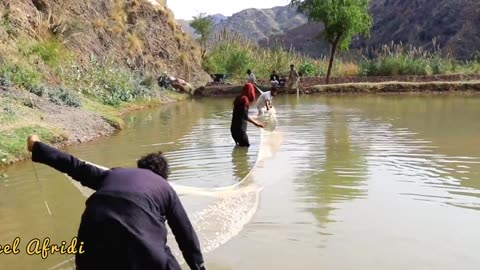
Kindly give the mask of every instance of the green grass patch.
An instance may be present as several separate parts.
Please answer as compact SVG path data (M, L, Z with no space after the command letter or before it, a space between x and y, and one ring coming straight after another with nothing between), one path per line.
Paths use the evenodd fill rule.
M70 53L63 45L59 40L51 38L44 41L37 42L33 43L27 43L19 49L25 56L30 57L36 55L49 66L53 68L57 67L61 64L69 60L71 57Z
M4 98L0 97L0 128L4 125L15 122L18 118L18 113L16 104L14 100L10 98Z
M33 89L38 87L42 84L43 78L42 74L38 70L32 66L26 65L14 64L16 65L4 65L0 66L0 75L2 78L2 84L10 84L4 86L11 86L12 83L16 85L20 86L28 90Z
M109 124L118 129L123 129L125 125L124 121L121 116L120 110L117 108L106 105L102 103L97 100L87 99L85 99L84 106L83 108L88 111L99 113Z
M114 67L114 63L99 65L94 59L91 65L88 69L84 70L71 69L67 70L66 78L66 82L69 87L73 89L77 89L83 94L89 98L94 99L106 105L114 107L121 107L123 103L135 102L139 100L154 98L160 96L162 92L160 88L150 77L143 77L137 73L127 69Z
M167 98L173 101L181 101L189 99L191 97L188 95L183 93L179 93L174 91L168 90L167 89L164 93Z
M11 129L3 130L0 134L0 151L4 157L5 161L4 163L8 163L12 161L26 157L29 155L27 148L27 140L28 136L32 134L36 134L40 136L41 140L46 142L53 143L61 142L67 139L66 135L57 129L51 127L47 127L39 125L31 125L33 126L20 127Z
M384 76L413 75L424 76L431 75L462 74L472 74L480 72L480 63L477 61L462 62L443 54L438 46L433 51L429 51L411 46L404 46L401 44L392 44L388 46L384 45L381 49L375 51L372 59L364 59L361 64L360 74L366 76Z
M40 97L48 97L49 101L58 105L63 105L78 108L82 107L82 98L76 93L71 90L67 89L64 87L52 87L41 85L43 86L36 87L29 89L30 92Z

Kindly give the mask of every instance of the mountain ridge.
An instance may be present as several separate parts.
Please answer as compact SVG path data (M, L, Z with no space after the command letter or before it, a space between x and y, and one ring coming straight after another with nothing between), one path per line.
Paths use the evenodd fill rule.
M371 4L371 11L374 21L370 38L355 38L351 49L370 48L378 48L386 44L401 43L432 50L439 45L445 53L463 60L470 59L480 48L480 1L472 0L373 0ZM258 41L260 45L269 47L280 44L286 49L292 48L301 53L314 57L320 57L329 54L329 47L325 40L316 38L322 34L323 27L321 23L309 23L306 16L297 12L295 7L288 6L279 6L269 9L247 9L233 14L215 25L215 34L223 29L240 34L249 39Z

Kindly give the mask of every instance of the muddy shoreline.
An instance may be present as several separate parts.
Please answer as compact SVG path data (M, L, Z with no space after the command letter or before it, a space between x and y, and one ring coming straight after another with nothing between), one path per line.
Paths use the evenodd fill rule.
M445 92L475 92L480 91L480 74L465 75L457 74L455 75L417 76L360 77L332 77L330 85L324 85L324 77L313 77L301 78L299 94L353 93L407 93L418 92L422 93ZM198 88L195 92L195 97L211 97L234 96L240 94L242 90L242 85L221 85L217 84ZM263 80L259 80L258 85L261 90L265 91L269 89L269 82ZM279 93L287 93L287 88L279 88ZM290 94L297 94L290 90Z

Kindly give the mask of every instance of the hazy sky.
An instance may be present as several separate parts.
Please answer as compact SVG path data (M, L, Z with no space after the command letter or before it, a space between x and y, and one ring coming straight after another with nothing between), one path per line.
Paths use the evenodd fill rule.
M228 16L244 9L253 8L270 8L276 6L284 6L290 3L290 0L167 0L167 5L174 13L176 19L190 19L202 12L206 13L210 15L217 14L219 13Z

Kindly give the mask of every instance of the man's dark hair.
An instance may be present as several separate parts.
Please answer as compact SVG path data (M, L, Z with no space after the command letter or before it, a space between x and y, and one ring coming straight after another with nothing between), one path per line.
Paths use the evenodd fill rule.
M151 170L151 171L167 180L170 173L169 168L168 162L167 161L163 154L164 153L160 151L156 153L152 153L142 157L137 161L137 167L139 168Z
M274 86L272 87L271 87L270 91L272 92L276 92L279 90Z
M249 69L247 69L247 74L250 74L251 72L251 70Z

